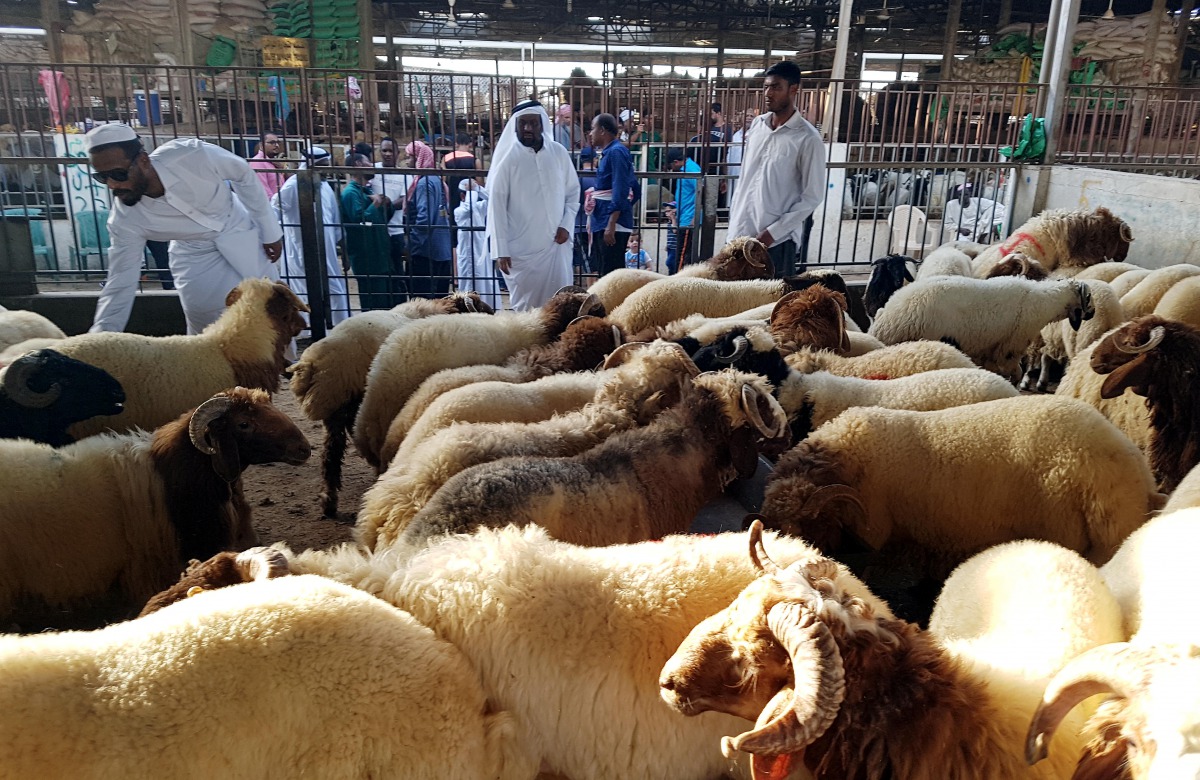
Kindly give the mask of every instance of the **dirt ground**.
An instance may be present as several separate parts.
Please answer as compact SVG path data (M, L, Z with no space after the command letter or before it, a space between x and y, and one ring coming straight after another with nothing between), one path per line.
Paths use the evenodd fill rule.
M324 428L303 416L286 380L272 401L300 427L313 447L313 454L304 465L294 466L281 463L251 466L244 472L243 479L246 497L253 511L254 526L263 545L283 540L294 550L326 548L351 539L354 521L361 496L375 481L374 470L349 445L343 472L343 486L339 502L339 517L335 520L322 517L319 497L322 489L321 468L321 451L324 440Z

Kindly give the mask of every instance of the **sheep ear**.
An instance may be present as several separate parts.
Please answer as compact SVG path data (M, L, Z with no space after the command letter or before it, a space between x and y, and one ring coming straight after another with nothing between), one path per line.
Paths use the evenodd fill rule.
M232 483L238 480L242 471L237 443L234 437L232 428L224 418L213 421L208 427L207 434L207 439L213 450L211 456L213 469L225 482Z
M757 434L751 427L741 426L734 430L730 437L729 448L731 460L739 478L748 479L755 474L758 464L758 449L756 445Z
M1105 379L1101 387L1101 396L1104 400L1118 397L1127 389L1132 389L1135 394L1144 395L1144 390L1150 379L1150 366L1146 355L1138 355L1132 360L1120 366L1109 374Z
M1071 780L1107 780L1129 776L1127 772L1130 743L1128 739L1121 735L1109 736L1103 733L1099 739L1093 739L1083 748Z

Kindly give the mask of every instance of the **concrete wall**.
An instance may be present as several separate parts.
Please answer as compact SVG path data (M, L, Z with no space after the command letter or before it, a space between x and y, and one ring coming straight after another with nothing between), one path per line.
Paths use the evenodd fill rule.
M37 312L47 317L69 335L84 333L91 327L98 298L97 293L85 292L52 292L25 296L0 295L0 305L12 309L25 309ZM186 333L186 323L176 292L148 291L136 296L127 328L128 332L154 336L179 335Z
M1130 224L1135 239L1127 260L1148 269L1186 262L1200 266L1200 181L1062 165L1028 167L1022 176L1014 207L1014 227L1035 213L1048 209L1089 209L1104 205Z

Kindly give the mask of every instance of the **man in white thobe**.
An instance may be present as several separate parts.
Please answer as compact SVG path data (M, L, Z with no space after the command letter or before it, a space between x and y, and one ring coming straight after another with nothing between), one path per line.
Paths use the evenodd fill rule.
M283 281L307 304L308 300L307 279L305 269L299 198L300 176L292 176L285 182L270 203L278 210L284 229L284 252L281 264ZM332 322L335 326L349 316L350 303L345 276L338 259L337 246L342 236L340 203L331 186L322 179L320 184L325 260L329 293L328 304ZM309 167L328 167L331 163L330 153L321 147L313 147L305 153ZM307 329L300 337L310 337Z
M282 252L282 231L254 169L242 157L197 139L186 138L169 141L147 155L134 129L122 124L106 124L91 130L84 139L96 181L106 185L116 198L108 223L111 241L107 279L99 298L91 332L123 330L127 324L141 271L146 240L170 241L169 265L177 287L189 334L198 333L222 315L227 294L245 278L264 277L279 279L275 262Z
M493 255L508 284L511 308L522 312L540 307L562 287L573 284L571 235L579 205L579 181L567 150L553 140L553 130L544 107L536 101L527 101L517 106L497 143L488 180L489 204L487 226Z
M968 182L956 188L955 199L947 202L944 210L943 227L949 241L962 239L984 243L990 243L998 234L997 230L1003 226L1007 211L1003 205L992 199L972 197L973 185Z
M756 237L768 247L777 275L789 275L801 269L807 258L807 236L812 224L811 217L825 197L825 147L817 130L801 116L795 105L800 81L800 68L793 63L785 61L771 66L764 74L765 112L754 120L747 132L736 196L731 206L728 239L746 236Z
M463 193L459 205L453 210L457 227L457 288L459 292L476 292L482 300L494 309L501 308L498 286L485 232L488 206L488 191L474 179L468 178L459 183L459 190Z

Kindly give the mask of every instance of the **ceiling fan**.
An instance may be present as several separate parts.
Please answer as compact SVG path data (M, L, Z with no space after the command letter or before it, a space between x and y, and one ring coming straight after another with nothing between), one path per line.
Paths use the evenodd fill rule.
M888 0L883 0L882 8L872 11L865 12L865 15L879 21L889 21L892 17L892 11L897 9L889 9Z

